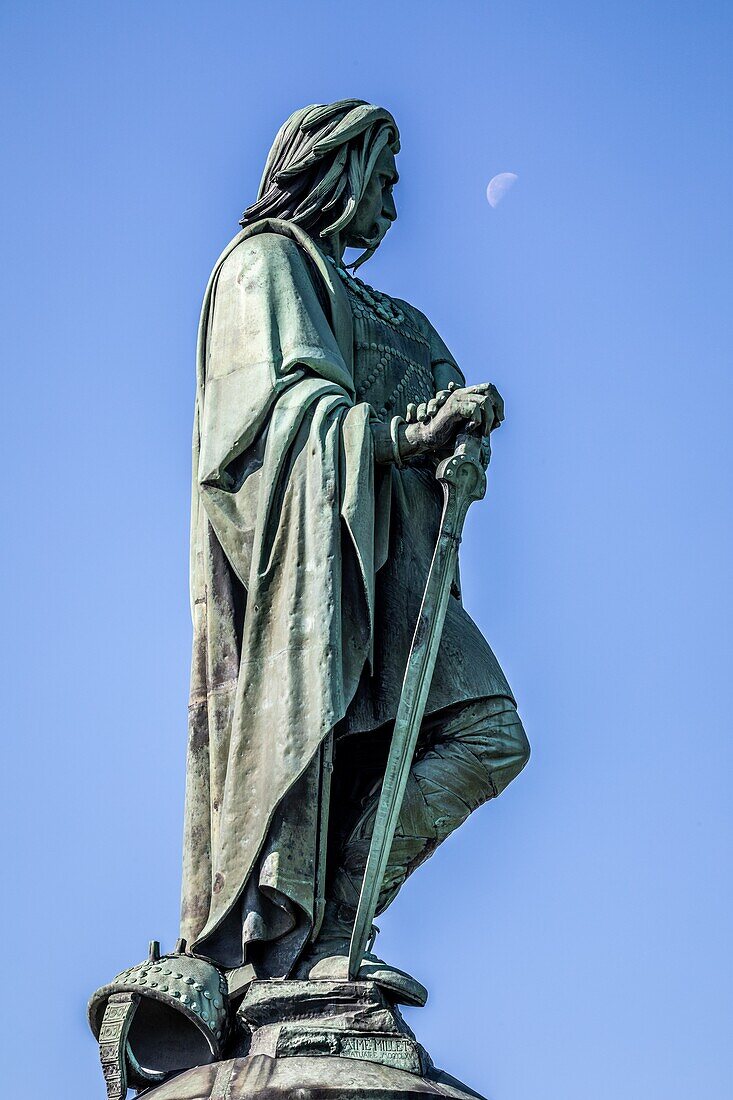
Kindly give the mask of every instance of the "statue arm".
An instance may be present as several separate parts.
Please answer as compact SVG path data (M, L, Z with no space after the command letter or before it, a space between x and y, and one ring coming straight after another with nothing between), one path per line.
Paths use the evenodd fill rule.
M375 460L378 464L387 465L396 461L395 449L389 423L382 422L375 417L371 421L371 427L374 444L374 454ZM399 423L396 428L396 441L399 448L400 460L406 460L418 453L418 449L414 441L409 438L408 427L405 423Z
M429 340L432 370L436 393L449 388L453 383L453 388L461 388L466 386L466 380L453 355L439 334L431 324L427 321L428 329L427 335Z
M433 375L436 392L448 389L451 383L456 387L461 387L465 385L465 379L455 362L446 360L433 361Z

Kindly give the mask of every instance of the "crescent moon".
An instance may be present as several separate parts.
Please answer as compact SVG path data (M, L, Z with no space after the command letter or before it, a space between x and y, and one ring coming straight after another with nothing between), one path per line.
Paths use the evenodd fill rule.
M487 187L487 200L492 208L496 208L501 200L519 178L516 174L511 172L504 172L498 174L492 178Z

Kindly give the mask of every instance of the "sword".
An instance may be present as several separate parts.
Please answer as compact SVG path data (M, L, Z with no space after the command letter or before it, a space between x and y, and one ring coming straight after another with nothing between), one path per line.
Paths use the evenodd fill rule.
M486 487L486 476L481 459L482 435L468 433L459 437L454 454L437 465L436 478L443 486L444 500L440 529L425 588L409 654L383 782L350 945L348 969L349 980L356 980L368 941L389 856L432 680L457 561L458 550L466 514L472 502L484 498Z

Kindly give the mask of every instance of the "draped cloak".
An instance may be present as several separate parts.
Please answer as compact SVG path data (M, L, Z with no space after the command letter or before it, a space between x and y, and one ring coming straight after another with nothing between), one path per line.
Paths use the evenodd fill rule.
M325 815L332 731L338 725L358 735L394 718L406 656L440 519L441 495L430 468L380 466L375 462L371 420L393 408L408 376L417 385L421 366L399 349L401 378L385 408L375 409L367 385L385 366L366 372L364 355L382 354L365 309L351 301L336 271L307 234L291 223L270 219L244 229L230 244L215 266L206 289L199 328L193 453L191 591L194 636L189 721L181 934L199 951L229 969L255 959L260 976L286 975L307 939L317 932L323 906ZM458 600L452 598L427 712L470 698L511 694L497 660ZM422 314L400 302L408 318L407 329L431 370L464 381L447 349ZM361 365L361 386L355 374L355 355Z

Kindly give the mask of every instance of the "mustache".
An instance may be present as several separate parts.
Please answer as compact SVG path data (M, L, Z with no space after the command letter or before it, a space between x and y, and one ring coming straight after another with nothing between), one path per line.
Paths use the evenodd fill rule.
M352 239L358 247L373 248L383 239L389 229L391 228L392 221L381 214L374 226L374 230L372 234L368 236L364 234L354 235Z

